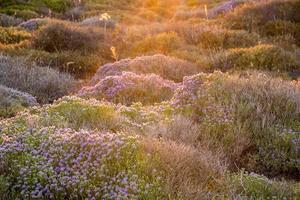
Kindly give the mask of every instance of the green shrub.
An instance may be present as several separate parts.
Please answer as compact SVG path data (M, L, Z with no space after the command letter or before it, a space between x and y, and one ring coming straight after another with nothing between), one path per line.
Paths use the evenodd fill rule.
M218 54L215 59L213 66L218 69L226 70L231 69L255 69L275 71L291 71L299 68L300 64L299 61L295 55L276 46L272 45L259 45L249 48L245 48L231 49L224 52Z
M300 194L299 189L297 192L297 187L299 187L299 182L298 184L293 182L281 181L271 180L264 176L253 173L248 174L242 171L241 174L236 174L232 175L229 179L230 184L232 184L236 193L242 194L248 198L253 199L293 199L297 198Z
M1 7L0 11L7 14L12 15L16 14L18 16L24 19L28 19L37 17L38 13L42 13L45 8L47 9L51 9L53 11L57 13L62 13L66 11L69 7L73 5L73 0L35 0L25 1L5 0L5 2L0 2L1 3Z
M15 16L22 19L27 20L34 18L37 18L41 16L35 11L29 10L18 10L15 12Z
M288 21L278 20L274 20L276 21L271 21L265 24L262 29L262 34L273 37L275 36L279 36L290 35L296 40L296 44L300 45L300 23L295 23Z
M66 10L70 5L70 0L43 0L43 3L50 9L56 12L65 12Z
M94 101L83 100L79 98L71 97L65 97L61 99L48 109L49 118L47 123L51 124L56 123L57 126L61 126L65 123L68 124L64 126L73 128L77 130L84 128L88 129L109 130L115 131L119 130L122 126L122 119L113 104Z
M70 51L74 51L79 50L85 54L90 53L99 49L100 48L99 44L103 43L104 34L101 29L91 28L84 28L74 24L61 22L53 22L42 28L35 34L32 42L34 48L44 50L49 52Z
M240 48L249 47L257 45L260 39L259 35L254 33L248 33L247 31L241 30L227 30L229 31L225 31L224 35L223 48L227 49L230 48Z
M0 43L5 45L10 44L16 44L21 42L22 41L27 40L31 38L31 34L29 32L22 30L14 28L6 28L0 27Z
M155 35L150 35L146 36L143 40L138 42L134 45L133 49L136 54L145 53L168 53L180 47L182 41L181 40L175 32L170 32L166 33L162 33Z

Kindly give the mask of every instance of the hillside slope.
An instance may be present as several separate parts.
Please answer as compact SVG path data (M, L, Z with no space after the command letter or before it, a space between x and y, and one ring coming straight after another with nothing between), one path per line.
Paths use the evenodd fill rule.
M94 200L103 199L152 199L189 200L232 199L236 200L257 199L300 199L300 23L300 0L267 0L263 1L215 0L59 0L44 1L27 0L0 1L0 200L33 199L45 200L84 199Z

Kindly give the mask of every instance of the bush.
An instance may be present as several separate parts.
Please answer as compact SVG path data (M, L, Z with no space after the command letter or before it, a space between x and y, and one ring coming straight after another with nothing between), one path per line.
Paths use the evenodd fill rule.
M82 53L87 54L97 50L100 48L99 44L103 43L104 33L100 29L90 28L85 28L69 23L57 22L53 22L42 28L35 34L32 42L34 48L44 50L48 52L72 51L80 50Z
M75 131L71 129L58 129L51 127L31 130L10 132L10 135L1 133L1 136L5 137L14 136L14 139L8 141L0 144L0 148L4 150L0 152L1 161L0 165L1 169L1 182L7 183L10 187L1 187L2 191L0 197L11 196L18 198L62 199L67 198L73 199L84 198L98 199L110 197L114 199L120 198L125 199L133 199L137 198L146 199L163 199L163 194L159 190L163 185L159 174L147 166L152 164L151 158L145 154L140 144L134 137L123 134L119 134L107 132L89 131ZM10 190L12 186L14 189Z
M283 174L296 178L299 173L299 166L297 166L297 152L299 149L299 139L296 134L299 132L300 100L300 93L299 86L291 82L270 77L264 74L254 73L235 75L229 75L216 72L210 75L201 74L190 77L186 77L182 86L177 89L172 101L174 106L199 123L201 134L197 139L203 143L207 143L212 148L217 150L221 148L225 153L233 166L237 166L272 176Z
M27 30L31 31L36 30L45 25L49 23L49 19L47 18L33 18L35 19L30 19L21 23L20 25L19 23L19 27L21 27Z
M218 26L203 22L199 24L183 23L178 23L174 25L177 33L183 38L184 38L186 42L193 45L197 45L202 48L207 49L216 49L242 47L249 47L257 44L259 39L259 35L255 34L251 34L246 31L240 30L228 30Z
M215 59L213 66L218 69L226 70L231 69L254 69L275 71L279 71L283 72L286 71L290 71L298 69L300 65L299 61L295 55L276 46L272 45L259 45L249 48L245 48L231 49L227 51L218 54Z
M28 20L34 18L38 18L39 16L39 15L36 11L28 10L19 10L15 12L15 16L24 20Z
M36 99L32 96L26 93L20 92L16 90L0 85L0 118L3 117L10 117L14 116L17 112L21 111L23 108L37 105L37 103Z
M189 75L196 74L199 70L196 65L191 63L184 60L178 59L174 57L171 57L160 54L155 54L157 55L137 57L133 59L124 59L117 62L113 63L106 64L100 67L97 72L92 79L92 83L95 84L102 79L108 76L121 75L125 71L133 72L137 74L149 74L154 73L160 76L165 79L174 80L172 81L178 82L182 81L183 77Z
M300 22L300 17L299 13L300 5L299 1L288 0L286 1L268 1L264 3L259 2L255 3L247 3L240 7L236 9L233 13L229 13L225 18L225 23L230 27L236 29L245 29L249 31L260 31L261 27L265 25L267 22L274 21L274 19L279 20L284 20L293 22L297 23Z
M0 27L0 44L5 44L3 45L12 44L17 44L21 42L22 41L27 40L31 38L31 34L29 32L22 30L14 28L4 28Z
M5 53L6 54L14 57L18 56L25 57L30 61L34 62L40 66L48 66L58 70L65 73L69 73L75 77L83 79L91 77L97 70L98 66L108 61L102 57L97 54L82 55L82 53L77 51L66 51L50 53L42 50L28 49L20 48L22 49L16 48L7 48L11 46L6 45L4 49ZM98 51L102 56L106 56L106 52ZM23 45L21 42L19 45ZM16 46L18 45L13 45Z
M43 0L43 3L50 9L56 12L65 12L70 5L70 0Z
M13 17L5 14L0 14L0 26L5 27L16 26L20 24L20 22L21 24L23 20L18 18Z
M151 104L157 102L165 101L171 98L176 87L176 84L172 81L164 80L159 76L154 74L142 75L138 75L131 72L124 72L118 76L109 76L101 80L94 86L89 87L85 87L80 90L78 94L81 97L89 98L104 99L117 103L121 103L127 105L129 105L135 102L141 102L144 104Z
M222 162L218 156L213 154L213 153L202 148L200 150L188 145L179 144L171 141L163 140L159 141L154 139L145 138L143 142L146 150L151 155L156 154L160 159L157 168L162 171L165 187L165 191L169 196L170 199L188 199L192 200L203 199L212 199L216 198L220 195L219 193L223 183L223 176L226 170L226 166Z
M290 35L296 40L296 44L299 45L300 45L300 25L299 23L295 23L288 21L278 20L274 20L276 21L271 21L265 24L262 29L262 34L273 37L279 36Z
M67 126L77 130L85 128L86 129L96 129L106 131L110 130L113 131L119 131L122 127L122 119L120 115L113 104L95 101L91 100L89 101L78 98L72 97L65 97L55 102L51 107L46 110L48 117L47 119L45 116L44 120L48 125L54 124L58 127L63 127Z
M241 174L234 174L229 178L230 182L233 186L237 193L239 193L251 199L270 199L274 198L279 199L293 199L300 195L299 190L297 192L297 183L290 182L284 181L279 181L268 179L267 177L253 173L249 173L241 172Z
M167 33L162 33L155 35L150 35L146 36L146 38L141 41L137 42L133 47L133 51L137 54L146 53L161 53L165 54L170 52L173 50L175 50L180 47L181 43L181 40L175 32L169 32Z
M51 102L56 99L67 94L72 91L75 85L75 81L71 76L46 67L40 67L33 64L28 64L22 59L15 59L8 57L2 56L0 60L0 84L22 91L26 92L36 97L39 102L43 103L47 103Z

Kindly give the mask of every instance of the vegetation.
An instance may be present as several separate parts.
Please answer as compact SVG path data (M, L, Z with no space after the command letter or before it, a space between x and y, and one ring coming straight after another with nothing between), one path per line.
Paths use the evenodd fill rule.
M0 199L12 200L17 199L58 199L125 199L215 200L228 199L242 200L251 199L299 199L300 195L300 151L300 93L299 0L238 1L214 0L53 0L0 0Z
M37 103L36 99L32 96L26 93L20 92L16 90L9 88L5 87L7 86L0 85L0 117L9 117L13 116L24 108L37 105Z
M75 85L75 81L70 75L66 74L61 74L57 71L47 67L39 67L29 63L32 66L28 67L28 63L24 59L20 59L14 60L11 58L2 56L0 59L0 83L9 87L22 91L29 93L36 97L39 102L43 103L47 103L51 102L56 99L65 95L73 90Z
M299 60L296 56L289 52L287 52L279 47L272 45L259 45L249 48L245 48L231 49L222 53L220 53L215 61L215 67L222 69L254 69L276 71L291 71L299 69L300 65Z

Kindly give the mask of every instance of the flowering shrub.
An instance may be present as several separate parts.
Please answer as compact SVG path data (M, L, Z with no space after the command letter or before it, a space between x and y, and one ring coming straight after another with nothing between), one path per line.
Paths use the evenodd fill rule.
M292 174L299 172L298 162L299 144L299 137L297 136L299 132L300 93L299 88L296 84L281 80L269 77L263 74L254 73L242 76L223 74L218 71L210 75L201 74L188 78L187 77L182 86L178 88L172 100L173 105L177 107L200 123L201 131L206 134L201 135L202 140L207 141L211 146L224 149L231 161L250 170L259 171L272 175L276 175L281 173ZM234 127L241 127L239 130Z
M164 80L159 76L154 74L142 75L138 75L131 72L124 72L119 76L109 76L101 80L95 86L85 87L78 92L78 96L88 98L105 99L113 102L120 103L128 105L134 102L141 102L145 104L164 101L169 99L172 97L173 93L177 86L173 81Z
M92 79L92 83L95 84L105 77L110 76L121 75L123 71L128 71L133 72L137 74L149 74L154 73L160 76L165 79L174 80L172 81L178 82L182 81L183 77L194 74L198 72L197 66L196 65L186 61L172 57L167 56L160 54L156 54L151 56L147 56L137 57L133 59L124 59L114 63L110 63L100 67Z
M103 132L87 131L81 131L77 132L71 129L57 129L52 127L36 130L27 130L19 133L13 132L9 134L1 134L0 153L1 177L5 178L7 184L11 190L7 190L0 194L0 196L8 194L15 198L60 199L76 199L80 198L97 199L103 198L108 199L126 199L149 198L157 198L160 196L159 191L160 183L155 177L160 174L150 171L146 174L147 167L144 162L147 162L147 157L141 157L143 153L138 142L134 137L121 134L116 134Z

